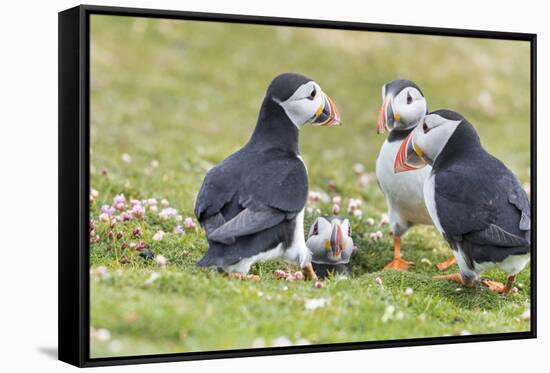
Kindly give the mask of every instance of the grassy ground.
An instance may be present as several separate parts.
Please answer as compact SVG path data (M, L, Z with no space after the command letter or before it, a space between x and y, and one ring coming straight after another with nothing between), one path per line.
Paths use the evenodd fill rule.
M341 342L519 331L529 330L529 322L522 315L530 306L530 270L520 273L518 293L500 296L483 289L459 289L455 284L433 281L434 264L450 256L450 250L433 227L414 227L404 238L404 257L417 263L410 272L380 271L392 256L388 225L379 225L386 203L372 176L376 156L384 138L376 135L375 124L382 83L402 76L415 80L423 89L431 109L448 107L461 112L476 126L487 149L502 160L526 183L529 179L529 67L527 43L513 42L269 27L93 16L91 27L91 186L97 193L90 205L94 228L91 250L91 357L257 347L288 344ZM357 251L352 260L354 279L329 279L321 289L306 281L286 282L274 278L274 269L289 267L281 262L258 264L251 271L262 276L261 282L236 281L194 266L207 246L201 229L174 230L192 216L195 197L206 170L245 143L253 128L265 89L274 76L285 71L299 71L314 78L336 102L343 116L344 126L332 129L305 127L301 134L301 149L309 170L310 190L323 192L330 181L336 189L326 194L343 196L343 215L349 197L363 200L363 218L351 217ZM112 205L114 196L122 193L126 198L121 211L131 208L130 200L156 199L157 211L146 206L144 216L113 225L100 219L102 204ZM318 212L329 214L331 204L322 200L311 204L313 212L306 216L306 230ZM161 218L158 213L169 205L182 217ZM366 174L362 179L354 173L353 164L363 164ZM138 255L145 251L163 257L147 261ZM502 281L505 274L494 270L486 275ZM378 242L368 235L379 230L384 234ZM167 233L158 241L159 231ZM375 224L365 223L370 216Z

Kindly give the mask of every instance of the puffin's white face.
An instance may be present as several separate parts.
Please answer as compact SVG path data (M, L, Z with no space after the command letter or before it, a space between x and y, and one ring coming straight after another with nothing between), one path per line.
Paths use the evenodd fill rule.
M323 92L318 84L312 80L300 86L286 101L281 101L274 99L284 110L286 114L298 129L301 129L305 124L310 123L317 126L321 126L325 125L330 126L340 124L340 117L335 105L331 98Z
M394 168L396 173L398 172L412 170L421 168L428 164L432 164L444 148L462 120L453 120L445 118L437 114L429 114L424 119L421 125L411 132L401 145L396 158Z
M331 264L348 263L354 248L353 241L351 237L351 226L348 219L341 220L337 218L332 219L332 223L323 217L319 217L314 223L310 229L306 244L312 252L313 256L312 261L319 263Z
M378 124L378 132L381 133L395 129L405 130L416 126L426 113L427 109L427 104L425 99L419 90L414 87L406 87L399 92L394 96L391 94L386 94L386 84L382 88L382 99L383 103L379 111Z

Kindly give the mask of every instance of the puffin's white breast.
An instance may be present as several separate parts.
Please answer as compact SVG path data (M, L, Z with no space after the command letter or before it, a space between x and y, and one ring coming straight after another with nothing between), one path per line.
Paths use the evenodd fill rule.
M424 201L424 195L423 190L424 182L431 171L431 167L427 166L418 170L403 172L396 174L394 171L394 163L401 141L388 142L386 139L382 147L376 163L376 175L381 188L389 202L389 208L400 215L405 220L414 224L433 224Z

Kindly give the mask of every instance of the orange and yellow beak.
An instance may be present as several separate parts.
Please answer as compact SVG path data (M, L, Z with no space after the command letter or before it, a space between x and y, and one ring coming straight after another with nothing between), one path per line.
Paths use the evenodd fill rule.
M330 240L330 245L333 255L334 258L338 258L341 254L341 253L345 248L344 235L341 227L340 224L336 223L333 227Z
M327 95L323 93L323 103L319 107L316 112L313 119L312 124L316 126L332 126L341 124L341 119L339 113L333 100Z
M387 95L385 99L379 110L378 116L377 127L377 131L380 135L380 133L390 132L395 126L395 122L400 121L400 115L396 111L393 102L393 97Z
M412 131L402 142L396 156L394 164L394 172L396 173L414 170L422 168L428 164L426 160L423 152L421 148L414 143L413 135L415 131Z

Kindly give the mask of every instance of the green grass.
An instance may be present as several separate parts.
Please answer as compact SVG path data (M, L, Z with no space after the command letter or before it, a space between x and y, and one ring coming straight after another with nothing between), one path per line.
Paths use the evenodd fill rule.
M529 44L518 42L288 28L93 16L91 26L91 187L100 193L90 209L100 240L91 244L91 327L110 331L110 338L92 338L91 357L262 347L280 343L283 336L290 343L326 343L507 332L529 330L529 322L520 317L530 304L530 269L519 274L519 293L500 296L482 288L457 290L456 284L433 281L434 264L449 257L451 251L433 227L415 227L404 237L404 257L417 263L410 272L380 271L392 255L388 225L377 226L387 206L374 180L362 187L353 171L354 163L362 163L370 174L384 137L376 135L375 125L382 83L402 76L414 80L423 88L431 109L451 108L462 113L475 125L487 149L509 166L523 182L529 181ZM100 207L121 192L129 199L157 198L165 198L184 217L193 216L194 199L207 169L243 145L252 131L266 87L277 73L296 70L312 77L333 97L345 122L341 128L304 128L301 133L301 149L309 170L310 190L323 191L331 180L336 186L334 193L343 196L343 215L349 197L363 200L363 219L351 218L357 251L352 260L354 279L329 279L321 290L304 281L287 283L274 279L273 270L290 266L278 261L254 266L251 272L262 275L260 283L229 279L211 270L197 269L194 264L207 249L203 230L191 231L179 236L172 232L177 224L173 219L163 220L148 210L144 219L119 223L113 228L114 238L108 238L109 225L98 221ZM141 241L168 260L166 268L142 259L130 245ZM325 299L325 306L311 311L304 305L311 299ZM325 214L330 213L330 203L322 202L312 205ZM379 242L372 241L368 234L380 230L385 234ZM500 271L490 271L486 276L502 281L506 277ZM158 230L168 232L161 242L151 239ZM136 226L143 230L141 238L131 235ZM312 214L306 216L306 230L316 216ZM97 274L100 267L107 268L108 276ZM367 216L376 219L373 226L366 224ZM403 294L408 286L414 290L410 297ZM125 153L131 156L129 164L121 160ZM160 276L148 284L152 271Z

